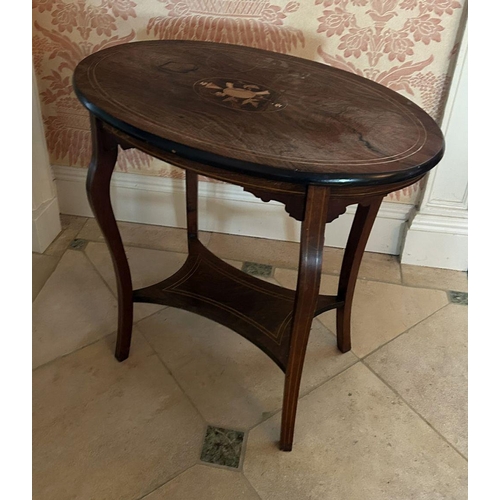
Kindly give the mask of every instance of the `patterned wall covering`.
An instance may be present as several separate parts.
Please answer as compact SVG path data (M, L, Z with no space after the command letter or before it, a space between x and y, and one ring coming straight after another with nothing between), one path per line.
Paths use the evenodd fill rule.
M246 45L308 58L368 77L401 93L421 106L435 118L440 119L450 79L449 68L457 49L456 39L463 8L458 0L143 0L33 0L33 56L38 82L49 151L53 164L86 167L90 158L90 140L88 116L72 92L71 81L73 71L78 62L91 53L116 44L148 39L194 39ZM150 175L177 177L183 175L177 169L132 150L120 153L118 170ZM417 186L390 195L392 201L412 202L417 198Z

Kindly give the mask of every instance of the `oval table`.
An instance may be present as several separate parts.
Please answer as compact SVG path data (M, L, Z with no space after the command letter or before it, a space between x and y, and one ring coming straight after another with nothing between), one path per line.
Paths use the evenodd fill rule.
M72 84L79 99L91 114L93 153L87 177L88 200L111 253L118 286L119 312L116 357L120 362L128 357L131 339L134 302L165 304L205 316L239 333L267 354L285 373L280 449L290 451L292 446L300 383L312 319L326 310L337 309L337 344L342 353L351 349L350 318L356 280L362 256L383 197L418 181L443 158L444 142L440 128L421 108L402 96L372 81L313 61L242 46L192 41L145 41L114 46L90 55L77 66ZM119 148L134 148L186 170L188 258L180 270L170 277L151 286L133 291L129 266L110 201L110 181ZM280 201L290 216L301 222L300 258L296 291L286 289L243 273L212 254L198 239L197 188L199 174L240 186L264 201ZM358 205L345 251L336 295L319 295L325 225L340 216L350 204Z

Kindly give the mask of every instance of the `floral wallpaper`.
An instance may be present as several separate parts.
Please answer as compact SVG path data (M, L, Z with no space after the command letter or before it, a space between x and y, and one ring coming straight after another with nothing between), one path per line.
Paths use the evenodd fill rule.
M245 45L294 55L314 60L367 77L403 94L421 106L438 121L441 117L450 81L450 69L458 47L457 40L464 0L169 0L33 0L33 59L38 82L49 152L53 164L86 168L90 158L90 138L88 114L76 99L71 86L72 73L78 62L89 54L113 45L132 41L156 39L193 39ZM134 150L128 150L119 154L118 170L149 175L181 177L182 171ZM388 201L414 202L418 194L419 185L391 194Z

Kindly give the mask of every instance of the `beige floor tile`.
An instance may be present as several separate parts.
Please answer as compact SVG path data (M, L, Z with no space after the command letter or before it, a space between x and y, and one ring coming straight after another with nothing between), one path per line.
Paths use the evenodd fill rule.
M295 242L283 241L218 233L213 233L208 248L218 256L224 258L233 258L246 262L255 262L280 267L295 269L298 267L299 257L299 243ZM324 262L325 272L334 273L338 273L342 260L343 250L329 247L325 247Z
M444 291L410 287L373 281L357 280L352 312L351 325L352 350L358 357L363 357L437 311L448 303L447 295ZM297 273L290 270L275 269L275 278L281 285L290 288L295 288ZM320 293L336 294L338 283L338 276L322 275ZM336 311L332 310L322 314L317 318L332 332L336 333Z
M88 218L87 217L72 215L60 214L61 226L62 230L65 230L69 228L77 229L78 228L82 228Z
M357 280L353 303L351 323L352 349L357 356L363 357L437 311L448 303L448 297L444 291L413 288L392 284L371 281ZM336 311L328 311L317 318L332 331L336 333ZM326 284L331 278L325 276L325 288L333 289Z
M67 249L72 240L76 238L78 233L82 229L88 218L66 215L61 215L61 232L58 236L45 251L44 254L60 257Z
M254 262L276 266L296 268L298 264L299 250L299 245L298 243L243 236L232 235L219 233L213 233L208 246L211 251L221 258L226 258L246 262L244 261Z
M344 499L348 500L443 499L467 499L467 462L397 397L394 393L363 365L359 363L304 397L299 404L294 449L289 454L278 450L280 414L275 415L252 430L249 434L244 465L244 473L263 500L309 500Z
M401 277L400 264L397 256L378 253L366 252L363 257L360 267L358 279L373 280L399 284L401 283Z
M186 255L177 253L134 247L126 247L126 251L131 272L133 286L135 289L148 286L167 278L178 270L182 265L186 259ZM104 243L89 242L84 251L106 282L116 295L116 283L115 276L111 259L108 249ZM163 308L163 306L155 304L142 304L138 303L134 305L134 321L138 321L143 318Z
M444 290L450 290L464 292L468 292L468 284L467 273L462 271L457 271L419 266L407 265L402 264L401 267L402 272L403 284L414 286L419 286L429 288L434 288Z
M463 454L467 455L467 307L459 305L450 304L407 332L366 358L366 363L394 389L442 435Z
M223 259L225 262L234 267L240 270L241 270L242 266L243 266L243 262L229 259Z
M352 310L351 329L352 350L358 357L363 357L424 319L443 307L449 302L446 293L440 290L429 290L373 281L357 280ZM297 272L286 269L275 269L274 278L283 286L290 288L296 288ZM338 282L338 276L322 275L320 292L333 295L337 292ZM336 319L337 313L333 310L319 315L318 319L329 329L333 332L337 332Z
M344 249L332 247L324 247L323 253L322 266L322 273L333 274L339 275L341 267L344 254ZM298 266L294 267L298 269Z
M360 279L364 279L381 281L400 284L401 280L400 264L397 256L385 254L369 252L365 252L360 267L358 277ZM323 257L322 272L328 274L340 274L344 250L336 248L325 247Z
M209 423L213 425L238 429L245 429L259 422L270 413L281 408L284 379L283 373L268 357L252 344L229 329L194 314L172 308L168 308L138 323L139 328L174 375L178 382ZM357 359L350 353L342 354L337 350L335 337L316 320L312 329L301 386L302 394L325 381L354 363Z
M276 268L274 272L274 279L282 286L294 290L296 289L298 272L294 270L278 268ZM337 293L338 283L338 276L334 275L322 275L320 287L320 293L323 294L335 295Z
M151 494L145 497L144 500L260 500L260 498L249 484L241 473L207 466L196 465L174 479Z
M281 267L294 269L298 268L299 258L299 243L242 236L218 233L213 233L208 248L213 252L220 257L234 258L243 261L254 262ZM329 273L338 274L341 266L343 254L343 250L325 246L323 260L323 266L324 272Z
M93 218L89 218L81 230L78 234L78 238L93 241L104 241L101 231L95 219Z
M32 300L34 300L55 268L58 262L58 258L56 257L36 253L32 253Z
M187 252L187 235L185 229L162 226L123 222L117 222L124 245L129 245L176 252ZM104 239L96 221L94 218L90 218L78 235L78 238L102 242ZM206 246L210 239L211 233L201 231L199 235L200 241Z
M284 268L294 269L298 268L299 256L299 243L217 233L213 233L208 248L217 255L224 258L232 258L237 260L262 263ZM401 283L401 275L397 256L373 253L365 253L360 269L359 277L365 279L372 279L396 283ZM339 274L341 267L344 250L339 248L325 247L324 252L322 269L325 274Z
M37 500L98 499L115 500L134 500L152 491L190 465L194 465L199 457L205 424L139 332L135 332L131 357L123 363L118 363L113 356L113 342L109 337L36 370L33 376L33 498Z
M33 363L35 367L68 353L97 340L110 333L116 328L117 307L116 300L106 285L82 252L69 250L61 258L58 265L33 303L32 315L33 329Z

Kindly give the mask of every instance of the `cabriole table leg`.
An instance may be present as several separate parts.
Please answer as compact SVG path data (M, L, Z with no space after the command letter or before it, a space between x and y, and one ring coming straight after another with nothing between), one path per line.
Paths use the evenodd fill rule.
M365 205L359 204L355 216L351 229L345 250L340 275L337 295L339 300L344 301L344 305L337 309L337 342L339 350L344 353L351 349L351 314L352 304L356 282L361 262L366 245L383 197L377 197L370 202L372 203Z
M301 228L301 235L299 269L292 323L290 350L286 371L281 427L280 448L284 451L291 451L292 447L297 407L301 378L308 340L319 293L325 228L327 218L330 189L324 186L309 186L307 193L305 215Z
M118 149L116 141L113 136L103 128L103 123L91 115L92 143L93 150L91 162L88 171L86 186L89 203L101 230L111 255L117 283L119 312L117 340L115 354L116 360L121 361L126 360L129 354L132 333L133 313L132 284L130 270L120 234L113 211L110 198L110 180L116 162Z

